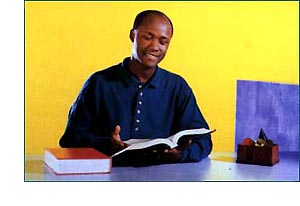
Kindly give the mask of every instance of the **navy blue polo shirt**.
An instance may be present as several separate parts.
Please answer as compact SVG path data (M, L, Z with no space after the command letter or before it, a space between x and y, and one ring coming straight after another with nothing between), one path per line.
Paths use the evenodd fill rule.
M200 128L209 128L197 105L193 92L184 79L180 76L167 71L161 68L157 67L155 73L147 83L143 84L131 73L128 67L130 58L126 58L122 63L92 74L85 83L76 100L73 104L70 110L66 130L60 141L61 147L76 147L91 146L97 148L105 153L109 153L107 144L116 125L120 125L121 129L120 136L123 141L133 138L149 139L156 138L166 138L182 130ZM199 161L208 156L212 148L212 144L210 135L205 135L194 139L190 147L184 151L182 161L186 162L193 161Z

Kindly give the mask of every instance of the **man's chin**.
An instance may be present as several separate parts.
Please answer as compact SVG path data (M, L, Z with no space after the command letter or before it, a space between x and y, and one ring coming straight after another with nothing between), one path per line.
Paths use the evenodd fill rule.
M141 64L148 68L155 68L158 64L160 61L142 61Z
M156 67L161 60L158 59L154 60L145 58L141 58L139 59L135 59L136 61L146 69L151 69L156 68Z
M150 69L156 68L157 64L158 63L154 64L143 64L145 68Z

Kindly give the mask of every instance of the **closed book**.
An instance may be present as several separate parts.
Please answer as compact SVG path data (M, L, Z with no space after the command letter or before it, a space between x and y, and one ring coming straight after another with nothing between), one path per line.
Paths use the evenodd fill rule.
M110 173L112 165L111 157L108 156L92 148L45 148L44 162L54 173L59 174L85 174Z

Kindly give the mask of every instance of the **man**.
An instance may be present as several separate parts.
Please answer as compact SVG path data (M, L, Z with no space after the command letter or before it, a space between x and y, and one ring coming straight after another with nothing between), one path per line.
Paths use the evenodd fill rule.
M70 109L68 122L66 130L60 141L61 147L93 147L107 154L111 155L127 146L123 141L133 138L148 138L168 137L182 130L200 128L209 128L199 109L191 89L183 78L158 67L158 63L162 61L166 53L173 34L173 26L171 20L162 12L154 10L146 10L136 16L133 27L130 32L130 39L132 43L132 54L130 58L125 58L123 62L102 71L97 72L90 76L84 85L77 99ZM114 163L122 165L142 165L181 162L188 162L199 161L209 155L212 149L211 135L207 134L184 143L173 149L159 151L155 150L142 153L133 153L125 158L115 159Z

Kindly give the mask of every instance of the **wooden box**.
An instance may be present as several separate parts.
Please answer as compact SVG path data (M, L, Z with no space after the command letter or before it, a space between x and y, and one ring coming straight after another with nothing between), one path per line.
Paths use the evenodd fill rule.
M246 145L238 144L237 158L236 162L238 163L249 164L261 165L268 166L272 166L277 163L279 162L279 148L277 144L275 144L271 146L263 146L263 147L252 145Z

